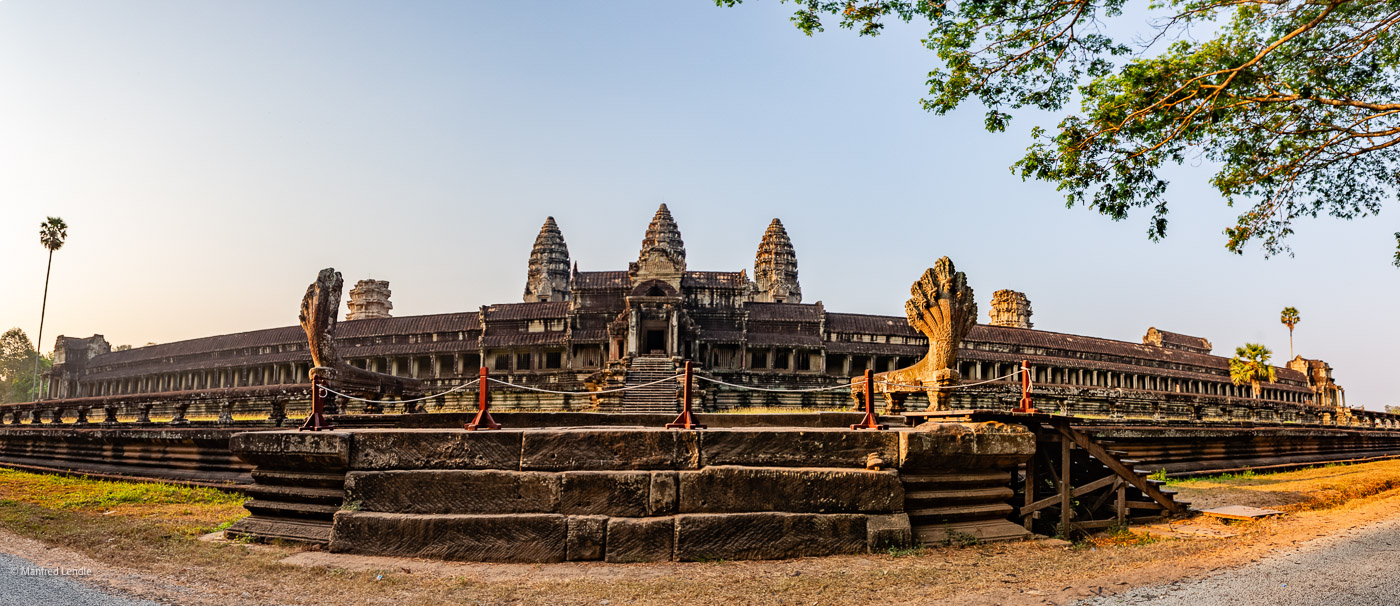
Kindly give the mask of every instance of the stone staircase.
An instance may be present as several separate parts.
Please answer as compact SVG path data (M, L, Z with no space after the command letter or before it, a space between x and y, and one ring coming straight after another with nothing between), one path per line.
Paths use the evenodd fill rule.
M608 412L653 413L678 413L680 409L678 394L678 382L669 381L623 392L623 397L620 404L603 408ZM632 387L650 383L676 375L678 371L670 357L654 356L637 356L630 361L625 380L625 386Z
M900 474L905 491L905 510L909 516L915 543L932 546L975 540L984 541L1018 539L1029 536L1030 532L1007 519L1016 509L1006 502L1014 495L1008 483L1008 473L993 469L955 470Z

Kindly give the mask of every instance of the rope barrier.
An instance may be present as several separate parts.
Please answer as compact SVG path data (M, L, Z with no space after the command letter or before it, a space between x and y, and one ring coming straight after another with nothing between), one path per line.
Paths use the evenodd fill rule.
M499 385L535 392L558 395L585 396L623 392L652 386L676 380L684 375L678 374L673 376L643 384L598 391L561 391L511 383L493 378L486 379ZM865 383L865 379L858 379L848 383L822 387L793 389L758 387L732 383L711 377L696 375L695 378L715 384L744 390L779 393L810 393L851 389ZM470 387L478 383L480 379L474 380L437 394L406 400L374 400L353 396L322 386L320 390L351 400L379 404L407 403L421 401L447 395ZM952 390L982 385L1004 380L1017 376L1023 372L1019 367L1014 373L980 382L947 386L904 384L881 380L876 383L890 387L899 387L926 390Z
M353 396L339 392L323 385L319 387L323 392L327 392L351 400L379 404L409 403L431 399L459 391L467 388L478 383L480 379L474 379L475 380L459 385L441 393L408 400L374 400Z
M529 391L560 395L593 395L622 392L660 384L680 378L684 374L678 374L673 376L648 383L606 390L575 392L557 391L523 385L519 385L492 378L488 378L489 381L505 386L518 388Z
M798 389L768 388L756 387L730 383L709 377L697 376L699 379L713 383L740 389L767 392L796 393L803 393L849 389L855 386L865 384L865 379L857 380L847 384L814 388Z
M1023 370L1018 368L1018 370L1010 374L974 383L968 383L949 386L903 384L884 381L876 381L886 386L912 388L927 390L942 390L940 389L952 390L982 385L999 381L1017 376L1021 374Z

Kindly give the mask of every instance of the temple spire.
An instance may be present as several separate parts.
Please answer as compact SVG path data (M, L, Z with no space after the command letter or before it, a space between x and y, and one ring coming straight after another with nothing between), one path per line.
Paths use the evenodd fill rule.
M755 278L757 289L755 301L801 303L801 293L795 252L790 239L780 219L774 218L766 230L755 257Z
M530 257L523 300L527 302L546 301L567 301L570 297L570 262L568 250L562 234L553 217L547 217L536 239Z
M656 252L661 254L681 271L685 270L685 247L678 228L667 206L663 203L659 207L648 227L642 243L639 259L639 264L645 264L650 254Z

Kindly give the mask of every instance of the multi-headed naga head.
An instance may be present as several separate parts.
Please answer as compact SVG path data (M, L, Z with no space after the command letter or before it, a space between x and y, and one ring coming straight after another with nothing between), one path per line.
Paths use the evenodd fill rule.
M299 317L300 323L306 334L311 355L315 366L329 368L339 368L341 360L336 347L335 334L340 301L343 285L343 276L332 268L327 268L320 271L315 282L309 285L301 304Z
M928 396L931 409L938 410L946 409L951 399L950 388L961 379L956 369L957 352L962 340L976 323L977 308L973 291L968 285L964 274L956 271L949 257L942 257L911 286L911 297L905 304L909 324L928 338L929 348L924 359L912 366L875 375L874 390L885 394L890 403L889 412L902 412L904 398L911 393L923 392Z
M911 286L911 297L904 306L910 325L925 335L929 342L929 352L924 362L929 365L927 370L955 369L957 349L962 340L976 323L977 307L973 291L967 284L965 273L956 271L952 261L946 256L941 258Z

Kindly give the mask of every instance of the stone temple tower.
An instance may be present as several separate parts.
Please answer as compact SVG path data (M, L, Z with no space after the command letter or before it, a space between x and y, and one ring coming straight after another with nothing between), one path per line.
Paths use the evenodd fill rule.
M758 287L754 297L755 301L770 302L801 303L801 293L795 252L787 232L779 219L774 218L765 232L758 249L755 260L755 280Z
M530 257L523 300L527 302L554 301L553 302L570 300L570 262L568 250L562 234L553 217L547 217L535 241Z
M642 243L638 261L629 265L629 274L635 284L652 279L663 280L679 290L680 279L686 268L686 253L680 232L666 204L661 204L648 227Z
M350 298L347 304L349 311L345 320L375 319L391 317L390 311L393 307L390 298L391 293L388 281L368 279L358 281L350 291Z
M991 304L990 317L992 326L1009 327L1031 329L1033 325L1030 319L1032 311L1030 302L1024 293L1011 290L1003 289L995 292Z

